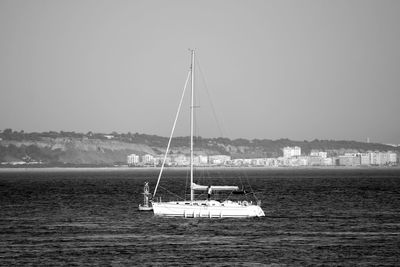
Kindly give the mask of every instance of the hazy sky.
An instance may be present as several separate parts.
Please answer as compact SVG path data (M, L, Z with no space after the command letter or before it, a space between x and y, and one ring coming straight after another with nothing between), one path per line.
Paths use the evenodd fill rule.
M195 48L204 79L198 70L199 106L197 119L200 123L198 134L207 137L252 138L267 139L289 138L294 140L337 139L365 141L368 136L371 141L400 144L400 1L231 1L187 1L79 1L14 1L0 0L0 129L11 128L15 130L36 131L60 130L83 132L136 132L168 136L171 128L190 63L189 48ZM208 88L219 124L212 117L204 88ZM188 135L188 122L182 121L176 135Z

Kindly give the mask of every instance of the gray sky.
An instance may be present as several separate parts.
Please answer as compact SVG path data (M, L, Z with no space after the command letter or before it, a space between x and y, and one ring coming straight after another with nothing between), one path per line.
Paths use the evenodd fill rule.
M0 129L10 128L28 131L54 131L136 132L168 136L171 128L190 62L189 48L195 48L207 86L199 74L197 79L200 99L197 119L200 123L198 134L207 137L252 138L267 139L289 138L294 140L337 139L365 141L368 136L373 142L400 143L400 23L400 1L186 1L10 1L0 0ZM220 125L216 126L213 118L207 117L212 109L200 95L206 95L204 88L208 88ZM176 135L188 135L188 122L181 122Z

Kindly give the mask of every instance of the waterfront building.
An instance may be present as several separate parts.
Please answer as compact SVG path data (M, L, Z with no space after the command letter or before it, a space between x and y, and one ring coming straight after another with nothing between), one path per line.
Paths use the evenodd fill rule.
M301 156L301 148L297 146L293 147L284 147L283 150L283 156L284 158L288 158L292 157Z
M243 164L243 159L234 159L232 160L231 161L234 166L242 166Z
M207 156L199 155L198 156L194 156L193 161L194 165L206 165L208 162L208 158Z
M389 163L389 153L387 152L383 152L379 153L379 154L381 165L388 165Z
M139 163L139 156L135 154L131 154L127 156L127 162L128 166L132 166L140 164Z
M389 154L389 164L393 165L397 164L397 154L393 152L388 152Z
M300 156L293 159L297 160L295 162L295 166L305 166L309 165L309 157L305 156Z
M164 155L160 155L155 157L154 156L153 164L156 166L161 166L164 160ZM171 158L167 156L165 160L165 166L170 166L171 164Z
M283 158L279 158L279 165L282 166L296 167L297 166L307 166L308 164L308 157L291 157L289 158L285 157L281 157Z
M261 158L231 159L231 157L226 155L214 155L210 156L202 155L198 155L194 157L194 164L200 166L210 165L219 166L242 166L246 167L257 166L273 167L286 166L294 167L303 166L330 166L334 165L345 166L371 166L369 165L379 166L398 165L398 157L397 153L389 151L390 152L371 151L364 153L355 152L342 154L334 158L327 157L327 152L314 150L310 152L310 156L301 156L301 147L284 147L284 157L276 158ZM127 156L127 162L129 166L142 165L161 165L163 161L164 157L147 154L141 157L135 154L131 154ZM175 155L166 159L166 166L190 166L189 158L183 154Z
M279 165L279 163L277 158L267 158L266 161L266 166L273 167L278 167Z
M327 158L327 152L323 151L313 150L310 152L310 156L313 157Z
M379 152L369 152L370 158L370 165L379 165L381 164L379 154Z
M334 165L333 162L334 164L333 158L327 158L329 157L323 159L325 167L326 166L330 166Z
M266 158L255 158L254 160L253 158L252 165L255 166L266 166L267 160Z
M371 165L381 166L382 165L388 165L390 161L390 152L382 152L377 151L373 152L369 152L370 156Z
M372 165L393 165L397 164L397 154L393 152L389 151L390 152L370 152L371 164Z
M318 156L309 156L308 159L308 165L311 166L321 166L325 165L325 161L326 157L325 158Z
M249 166L252 164L252 159L243 159L243 164Z
M186 166L190 165L190 160L184 155L178 155L173 158L174 165L175 164L179 166Z
M371 164L370 154L368 153L359 153L360 159L360 164L364 166L367 166Z
M348 154L346 155L342 155L338 157L338 165L343 166L358 166L361 164L360 157L356 155Z
M145 165L154 165L155 161L155 159L153 155L147 154L143 156L142 157L142 163Z
M224 164L229 161L231 161L231 157L226 155L212 155L211 157L210 155L208 159L210 164L216 165L220 165Z

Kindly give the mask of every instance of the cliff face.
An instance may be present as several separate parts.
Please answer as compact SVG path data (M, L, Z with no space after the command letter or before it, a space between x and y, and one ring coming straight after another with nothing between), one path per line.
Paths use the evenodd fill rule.
M22 161L28 159L31 161L40 161L45 163L80 164L111 165L120 162L126 162L126 156L133 153L138 154L156 154L153 148L145 144L137 144L111 140L86 139L72 138L43 138L35 141L27 140L18 141L14 140L4 140L0 141L0 149L3 151L0 154L0 161L4 162L11 157L16 161Z
M0 163L15 162L39 162L52 165L70 164L75 165L107 165L122 164L126 163L127 155L132 154L142 155L147 154L157 155L165 153L165 147L150 144L134 143L126 142L115 140L109 140L82 138L53 138L45 137L38 140L0 140ZM171 149L170 153L175 154L190 154L189 147L181 146L176 146ZM219 151L207 148L197 151L197 154L218 154Z

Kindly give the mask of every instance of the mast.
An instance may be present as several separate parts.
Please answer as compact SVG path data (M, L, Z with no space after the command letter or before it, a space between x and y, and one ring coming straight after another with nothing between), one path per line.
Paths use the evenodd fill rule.
M194 199L193 178L193 139L194 119L194 69L195 57L195 53L194 49L192 50L191 51L191 92L190 119L190 128L191 126L190 133L190 177L191 197L191 201L195 200Z

